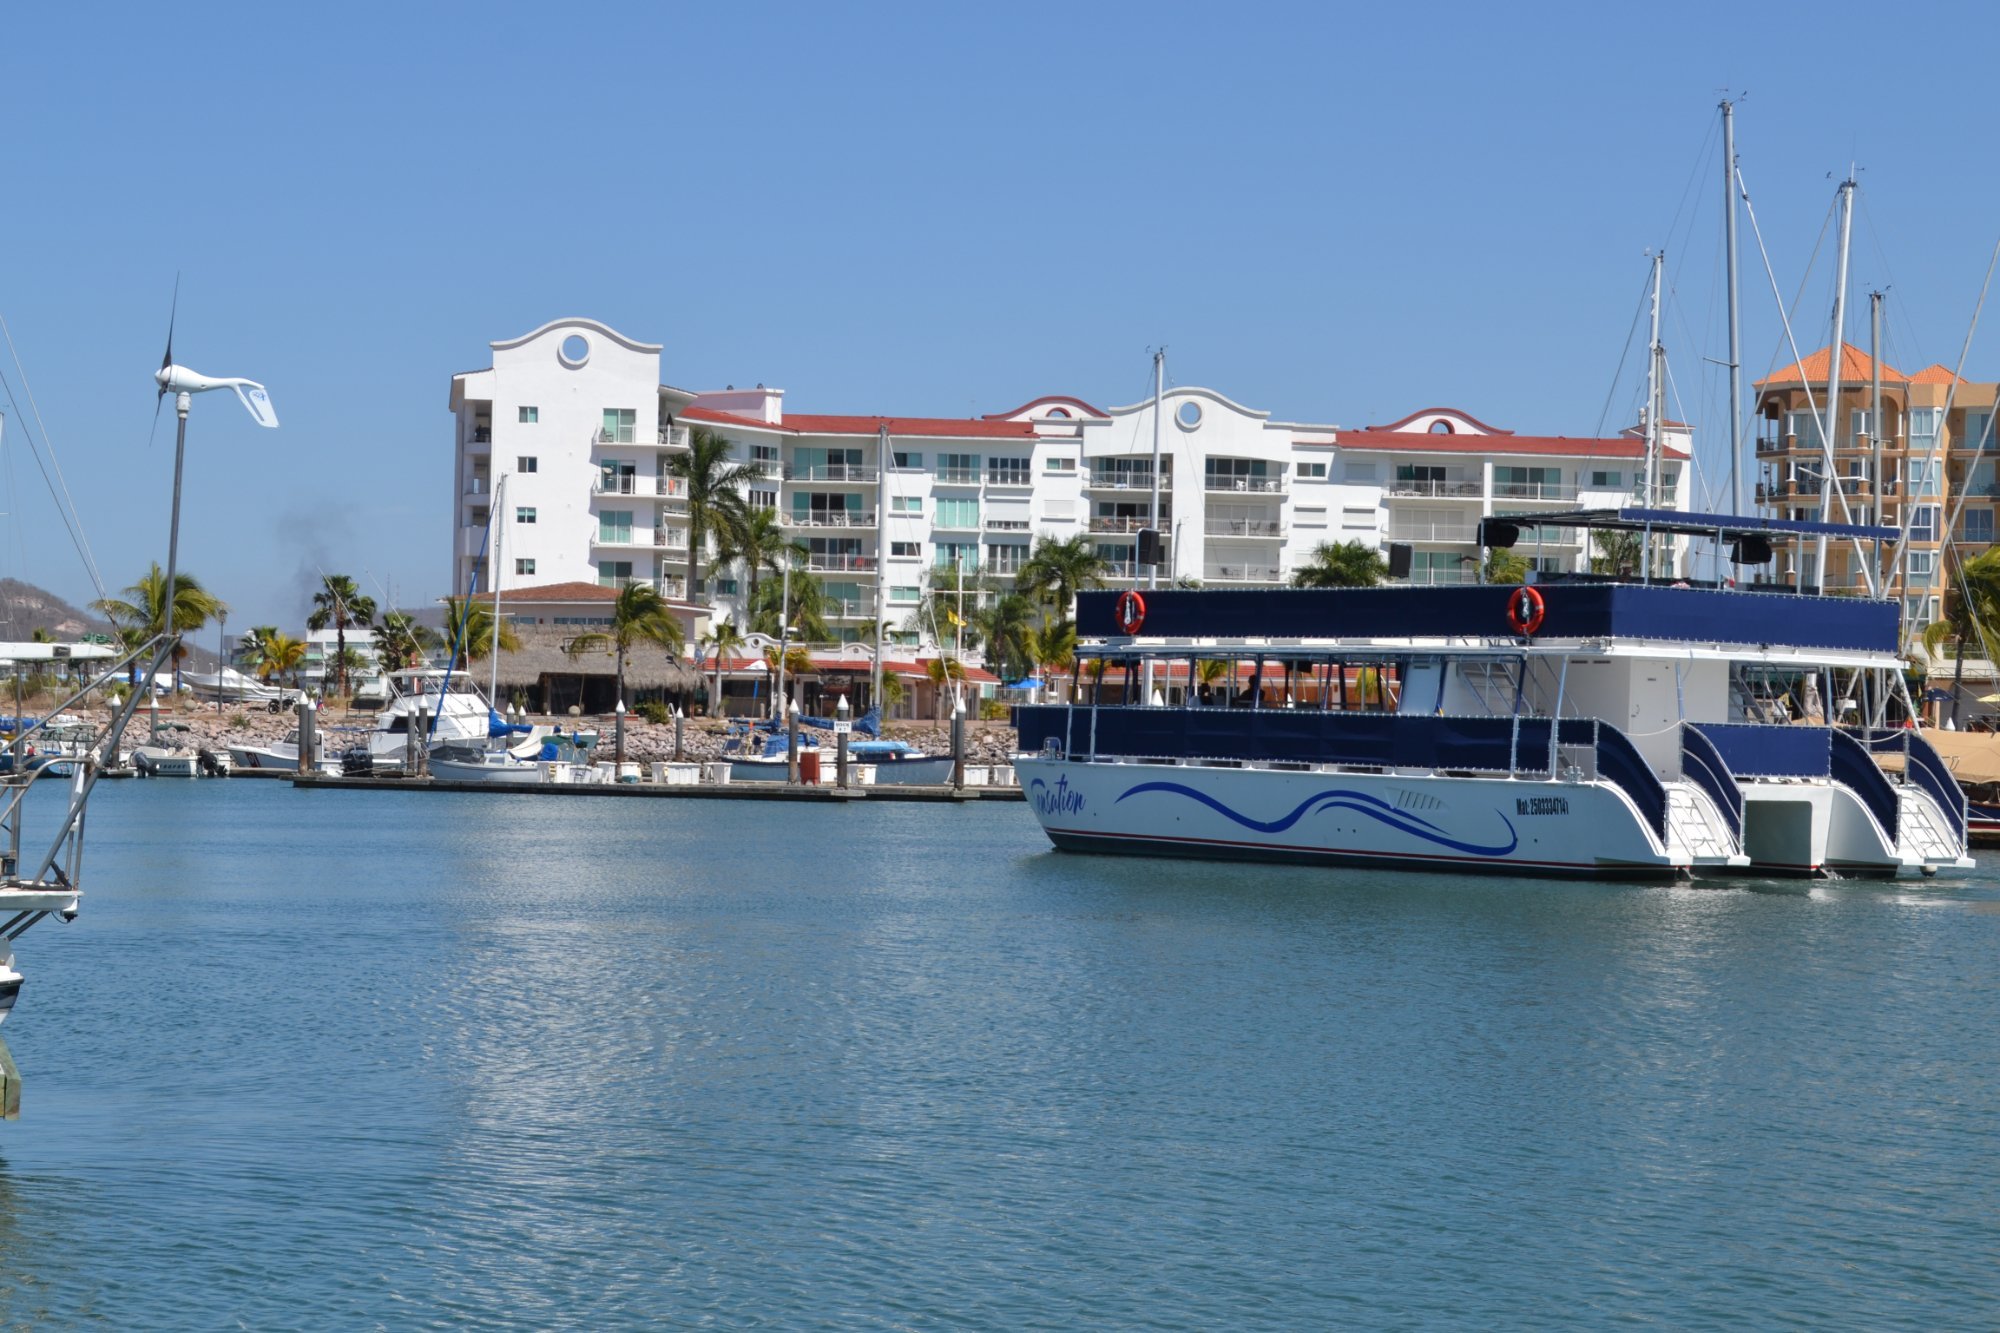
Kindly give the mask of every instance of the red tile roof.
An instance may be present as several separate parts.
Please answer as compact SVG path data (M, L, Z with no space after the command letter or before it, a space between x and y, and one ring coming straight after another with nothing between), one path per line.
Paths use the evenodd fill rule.
M1907 377L1910 384L1951 384L1955 377L1953 371L1941 363L1935 363ZM1960 378L1958 383L1970 383Z
M570 581L547 585L503 590L502 597L507 600L530 602L615 602L620 594L618 589L583 581ZM491 601L493 594L489 591L476 594L476 600Z
M756 418L699 407L688 407L679 414L681 420L751 428L797 435L829 435L876 436L884 425L895 437L1033 439L1037 436L1032 423L979 419L793 414L780 423L769 423Z
M1372 425L1364 429L1371 431L1396 431L1423 417L1442 414L1457 417L1477 427L1481 431L1496 435L1512 435L1511 431L1491 426L1458 409L1446 407L1428 407L1412 413L1394 422L1383 425Z
M1341 449L1366 451L1467 453L1498 456L1543 455L1606 458L1643 458L1645 446L1642 438L1580 438L1509 435L1499 436L1370 430L1339 432L1336 443ZM1664 456L1686 460L1688 453L1667 446Z
M1048 395L1031 400L1010 411L984 415L984 420L1002 420L1017 416L1039 406L1053 404L1077 409L1088 415L1101 418L1109 414L1078 398L1062 395Z
M1825 383L1830 366L1829 348L1822 347L1798 362L1781 368L1754 382L1754 388L1770 384ZM1850 385L1873 380L1873 363L1866 353L1850 343L1843 343L1840 374L1843 382ZM1883 381L1907 382L1907 377L1884 362L1881 368Z

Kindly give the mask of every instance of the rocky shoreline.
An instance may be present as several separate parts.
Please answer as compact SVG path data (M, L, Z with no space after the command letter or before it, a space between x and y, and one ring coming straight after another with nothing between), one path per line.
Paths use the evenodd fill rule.
M262 710L226 709L219 715L212 707L161 711L160 723L186 726L181 736L194 748L222 751L233 745L263 748L284 738L296 724L290 712L274 714ZM967 721L967 763L977 765L1006 763L1016 751L1014 729L998 722ZM629 715L626 722L626 758L643 763L674 758L674 725L656 724ZM885 728L885 738L903 740L933 755L950 753L949 724L925 722L890 722ZM725 743L724 722L692 717L684 723L684 747L687 758L699 760L720 757ZM374 723L373 713L332 708L321 711L319 726L333 738L368 730ZM612 717L531 717L529 721L542 725L596 729L607 756L613 739ZM126 746L144 741L151 727L144 713L133 721L126 735ZM802 734L813 734L825 748L834 746L832 732L801 727ZM104 713L90 719L103 726Z

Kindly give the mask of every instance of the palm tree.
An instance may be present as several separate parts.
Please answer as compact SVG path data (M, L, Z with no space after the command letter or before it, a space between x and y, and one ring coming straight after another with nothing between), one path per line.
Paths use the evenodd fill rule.
M1957 724L1964 661L1969 640L1990 660L1994 658L1994 645L1987 628L2000 614L2000 547L1994 547L1957 565L1957 579L1944 598L1942 618L1926 626L1921 637L1927 657L1934 658L1947 639L1955 643L1951 722Z
M1527 558L1511 550L1492 547L1488 552L1485 569L1485 580L1491 584L1516 584L1524 582L1531 566Z
M715 624L712 629L705 637L705 642L713 649L715 666L713 675L714 685L710 702L710 716L722 717L722 672L725 659L733 657L744 644L744 636L731 621L723 621Z
M624 586L613 606L610 629L576 635L565 649L572 659L592 650L610 649L616 657L616 699L622 707L625 696L624 676L627 657L632 648L643 643L655 644L676 657L684 646L684 629L652 583L634 581ZM624 762L622 730L619 734L615 762Z
M298 674L306 658L307 646L304 641L292 638L274 629L269 629L260 635L256 668L259 678L266 681L289 674L295 687L298 683Z
M1028 671L1013 668L1031 668L1034 655L1030 646L1030 637L1035 629L1033 604L1027 596L1017 593L1007 593L998 598L993 605L976 611L970 619L979 636L991 668L1004 679L1011 675L1017 679Z
M382 615L378 627L378 655L384 668L388 670L408 670L420 665L439 642L436 632L418 622L410 612L390 611Z
M1641 535L1636 532L1596 530L1591 533L1595 552L1590 559L1591 573L1604 575L1632 574L1638 571L1641 552Z
M307 625L310 630L322 630L331 625L336 631L335 653L332 660L339 694L345 694L348 677L348 664L345 632L348 627L365 628L373 622L377 608L373 599L362 594L351 577L339 574L322 574L320 587L312 596L313 610L308 616Z
M776 510L764 507L745 512L738 521L726 528L718 553L718 563L742 561L746 579L746 606L756 602L762 575L765 571L780 573L788 560L796 562L807 555L807 545L786 535Z
M1045 680L1072 670L1078 639L1075 627L1070 621L1052 617L1030 632L1027 643L1030 661L1043 672Z
M693 600L697 585L697 565L707 533L718 534L720 547L730 546L730 536L745 519L745 505L742 492L743 485L762 476L758 469L731 461L729 440L700 426L691 430L689 452L668 458L668 473L686 482L690 535L687 562L687 596Z
M166 632L168 598L165 575L156 562L139 581L124 590L124 599L103 598L91 603L92 608L111 620L128 646L135 647ZM176 638L172 655L177 687L180 664L188 652L183 636L202 628L211 619L227 613L228 606L204 588L192 574L176 572L172 600L172 620Z
M1199 659L1195 667L1195 684L1199 687L1207 687L1211 692L1211 699L1217 684L1234 675L1234 667L1232 662L1219 659Z
M925 663L926 674L936 689L939 717L942 721L950 712L945 707L947 696L946 687L948 682L962 682L964 678L964 666L955 658L947 658L941 655L930 659Z
M809 653L801 646L790 646L785 649L783 660L783 670L796 698L801 687L802 676L816 672ZM777 645L772 645L765 649L763 657L774 678L779 668L779 655ZM774 700L782 709L784 701Z
M834 636L825 616L828 603L820 578L807 571L794 567L788 581L788 594L785 580L767 580L759 587L755 600L748 605L750 630L779 638L781 620L788 621L794 637L810 642L829 642Z
M1321 542L1315 547L1307 563L1294 571L1292 585L1299 588L1338 588L1375 586L1388 576L1388 566L1379 553L1356 540L1339 544Z
M1110 564L1098 553L1088 534L1079 535L1060 541L1046 537L1040 538L1016 575L1016 587L1018 591L1053 606L1059 619L1071 620L1076 594L1083 589L1103 587Z
M492 649L494 636L494 613L491 601L471 600L448 596L445 600L447 624L455 646L467 663L483 660ZM510 620L501 618L498 630L498 645L501 651L512 652L520 650L521 644Z

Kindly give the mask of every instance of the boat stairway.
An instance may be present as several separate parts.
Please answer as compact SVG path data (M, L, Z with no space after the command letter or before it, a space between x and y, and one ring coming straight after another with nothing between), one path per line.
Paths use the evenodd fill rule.
M1747 865L1737 841L1713 803L1704 793L1686 783L1667 784L1667 819L1670 851L1695 866L1714 866Z
M1955 835L1943 821L1933 800L1915 785L1906 784L1898 786L1898 849L1907 861L1914 860L1930 866L1955 864L1963 853L1963 839Z

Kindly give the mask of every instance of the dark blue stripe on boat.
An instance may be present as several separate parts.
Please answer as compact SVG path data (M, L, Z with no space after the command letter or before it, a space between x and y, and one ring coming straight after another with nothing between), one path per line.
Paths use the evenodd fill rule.
M1805 596L1789 593L1550 581L1536 585L1547 609L1538 639L1614 638L1894 652L1898 643L1899 613L1895 603L1858 598ZM1305 638L1444 636L1507 637L1514 634L1505 617L1512 585L1343 589L1154 590L1142 593L1147 608L1140 634L1150 638ZM1086 637L1121 637L1114 613L1117 591L1080 593L1078 627Z

